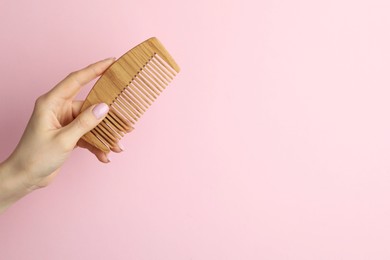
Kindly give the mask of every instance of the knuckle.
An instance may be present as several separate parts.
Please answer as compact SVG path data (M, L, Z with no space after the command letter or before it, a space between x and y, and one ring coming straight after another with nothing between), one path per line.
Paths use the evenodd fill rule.
M76 73L76 71L74 71L70 72L67 76L67 78L71 78L75 77Z
M57 142L56 142L58 146L67 151L72 150L75 145L73 141L71 140L67 134L62 133L57 136Z
M97 69L96 66L90 65L89 64L88 69L90 69L92 73L95 77L96 77L100 75L101 74L100 70Z
M35 107L41 107L47 104L48 102L48 96L49 95L45 94L40 96L36 99L35 103Z
M76 82L76 84L80 85L80 82L78 78L79 73L78 71L74 71L70 73L69 73L67 77L69 79L75 82Z
M91 124L90 120L86 117L80 116L82 117L77 118L76 120L76 124L78 128L84 131L85 129L89 129Z

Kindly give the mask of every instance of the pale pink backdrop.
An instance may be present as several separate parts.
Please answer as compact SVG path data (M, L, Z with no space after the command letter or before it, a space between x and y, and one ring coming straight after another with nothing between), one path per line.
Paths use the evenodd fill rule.
M14 148L30 115L36 97L49 89L71 71L103 58L120 55L149 36L158 36L182 67L182 72L145 115L132 133L124 139L125 153L112 155L112 163L104 166L86 151L76 150L52 185L21 200L0 217L0 260L127 259L153 260L288 259L306 260L321 259L390 259L390 35L390 2L386 0L259 0L135 1L113 0L20 1L2 0L0 4L0 70L1 102L0 159L4 159Z

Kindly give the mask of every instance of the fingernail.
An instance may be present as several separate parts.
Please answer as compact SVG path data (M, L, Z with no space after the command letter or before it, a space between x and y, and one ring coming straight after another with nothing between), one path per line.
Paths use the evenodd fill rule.
M111 159L109 155L106 155L106 157L109 163L110 161L111 163Z
M96 105L93 109L92 111L94 115L97 118L95 119L100 119L104 116L106 115L109 110L109 109L108 105L104 103L99 103L101 104Z
M125 150L125 149L122 143L120 142L117 143L117 144L119 148L123 151Z
M103 61L116 60L116 58L114 57L109 57L111 58L107 58Z

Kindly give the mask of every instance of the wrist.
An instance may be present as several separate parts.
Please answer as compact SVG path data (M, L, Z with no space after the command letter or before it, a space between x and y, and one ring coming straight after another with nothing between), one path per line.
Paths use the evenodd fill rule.
M0 212L4 211L8 207L21 198L33 191L34 187L28 184L26 177L27 175L18 169L17 165L10 158L0 164Z

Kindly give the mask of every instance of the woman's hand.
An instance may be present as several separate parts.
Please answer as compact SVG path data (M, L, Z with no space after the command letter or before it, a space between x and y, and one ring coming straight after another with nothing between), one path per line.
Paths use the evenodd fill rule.
M108 155L80 139L83 135L92 129L103 120L109 109L107 105L103 103L94 105L79 114L82 105L82 101L74 101L74 99L84 85L100 75L116 60L113 57L90 65L83 69L71 73L51 90L37 99L35 105L34 110L21 139L16 148L7 160L0 165L0 211L2 198L6 197L7 193L12 193L12 186L19 186L13 190L23 189L30 191L39 188L47 186L57 174L61 166L69 156L73 149L77 146L85 148L92 152L100 161L105 163L109 162ZM113 152L119 152L122 150L119 145Z

